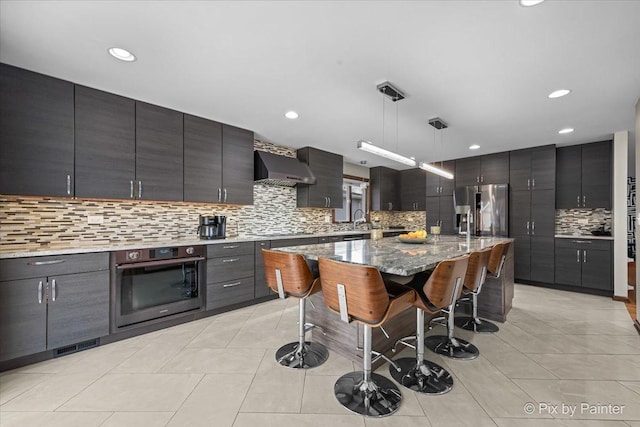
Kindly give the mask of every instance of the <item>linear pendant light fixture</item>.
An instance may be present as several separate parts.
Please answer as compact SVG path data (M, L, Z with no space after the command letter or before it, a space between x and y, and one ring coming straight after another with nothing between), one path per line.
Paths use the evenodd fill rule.
M415 160L385 149L365 140L357 140L357 148L364 151L413 167L417 164ZM389 98L394 102L404 99L405 97L403 93L388 82L384 82L377 85L378 91ZM383 129L382 136L384 144L384 97L383 100ZM396 123L396 132L397 130L397 121Z
M422 169L448 179L453 179L455 175L445 170L424 162L421 162L419 166ZM434 127L434 143L435 141L435 129L441 130L448 128L448 124L439 118L434 118L429 120L429 124Z
M370 153L393 160L400 163L415 167L417 165L415 160L387 150L377 146L368 141L360 140L357 143L357 148Z

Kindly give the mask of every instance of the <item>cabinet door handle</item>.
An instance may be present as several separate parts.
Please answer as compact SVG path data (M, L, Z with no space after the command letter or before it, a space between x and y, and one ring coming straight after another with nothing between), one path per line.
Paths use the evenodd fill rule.
M575 252L577 252L577 260L576 260L579 264L580 260L580 251L579 249Z
M67 195L71 195L71 177L70 175L66 175L66 191Z
M527 235L531 234L530 233L530 222L528 221L527 220L526 225Z
M47 261L36 261L28 262L27 265L32 266L52 265L56 264L60 264L65 262L65 260L51 260Z
M52 279L52 289L51 287L52 293L52 301L55 302L56 300L56 280L54 279Z
M586 207L586 196L583 196L583 207Z
M218 202L221 202L222 198L222 189L220 188L218 188Z
M484 181L484 176L481 176L480 178L480 182L483 183Z
M142 189L143 189L142 182L140 179L138 182L138 198L141 199L142 197L143 192Z
M326 207L330 207L331 205L331 199L329 195L328 200L328 206Z
M587 263L587 250L583 250L583 262L586 263Z
M240 283L242 282L235 282L233 283L225 284L224 283L223 288L227 288L234 287L242 284Z
M532 189L535 189L535 179L532 179Z
M239 261L239 258L234 258L230 259L225 259L221 262L225 263L228 263L235 262Z
M134 197L134 181L132 180L130 180L130 198L133 199Z
M478 175L476 178L476 182L479 183L480 183L480 178Z
M43 299L43 282L44 281L40 280L38 286L38 303L41 304Z
M580 202L580 197L578 194L577 199L577 207L581 207Z
M531 223L531 235L535 235L535 221L534 221L532 222Z
M530 187L530 179L527 179L527 188L529 191Z
M224 199L223 197L223 202L226 203L227 201L227 190L228 189L224 188L223 193Z

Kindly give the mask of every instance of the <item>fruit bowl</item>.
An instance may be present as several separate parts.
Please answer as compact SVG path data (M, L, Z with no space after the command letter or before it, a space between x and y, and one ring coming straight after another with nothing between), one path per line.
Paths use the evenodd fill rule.
M428 242L429 241L429 237L421 238L414 238L402 237L398 236L398 240L403 243L416 244L423 244Z

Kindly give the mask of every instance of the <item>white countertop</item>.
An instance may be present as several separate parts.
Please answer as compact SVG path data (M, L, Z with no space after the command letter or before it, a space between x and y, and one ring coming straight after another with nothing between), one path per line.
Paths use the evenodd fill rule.
M325 232L310 234L286 234L264 235L247 235L222 239L204 240L196 238L185 238L149 241L90 243L77 243L69 242L69 246L54 245L26 248L22 245L14 247L10 245L4 245L0 247L0 259L21 258L39 256L50 256L85 253L109 252L114 251L175 246L207 245L234 242L249 242L314 237L350 235L360 234L364 235L369 234L370 230L346 230L334 232ZM405 230L385 229L384 232L404 231Z

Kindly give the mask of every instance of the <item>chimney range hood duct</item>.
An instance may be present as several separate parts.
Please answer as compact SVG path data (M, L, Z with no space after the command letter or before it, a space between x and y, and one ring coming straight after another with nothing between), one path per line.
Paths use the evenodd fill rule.
M292 187L298 184L315 184L316 180L308 165L296 158L279 155L263 151L256 150L254 153L254 182L263 184Z

